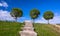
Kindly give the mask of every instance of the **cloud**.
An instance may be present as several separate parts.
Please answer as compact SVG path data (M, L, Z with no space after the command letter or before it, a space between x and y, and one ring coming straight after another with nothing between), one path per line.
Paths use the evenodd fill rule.
M52 24L59 24L60 22L60 14L59 16L56 12L54 18L49 21L51 25ZM37 23L47 23L47 19L46 21L42 16L42 18L35 21Z
M0 1L0 6L6 7L7 9L8 5L6 2L2 1L1 3Z
M50 23L59 24L60 22L60 15L56 14L53 19L50 20Z
M50 20L50 23L58 23L56 24L60 23L60 16L56 16L58 17L54 17L54 19Z
M35 23L47 23L47 22L42 16L42 18L35 21Z
M0 10L0 20L5 20L12 21L16 20L12 17L11 18L10 12L6 11Z

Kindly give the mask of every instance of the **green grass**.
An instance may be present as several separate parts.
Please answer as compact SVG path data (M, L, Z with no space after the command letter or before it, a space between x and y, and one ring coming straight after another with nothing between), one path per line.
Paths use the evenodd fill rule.
M34 24L35 31L37 32L38 36L60 36L60 33L54 30L55 27L51 25L45 24Z
M22 23L12 22L0 22L0 36L19 36L19 31L21 31L20 27L21 28L22 27Z
M23 23L13 22L6 22L0 21L0 36L19 36L19 31L21 31L21 27L23 26ZM45 24L34 24L35 32L37 32L38 36L60 36L60 33L55 30L54 31L55 27L54 26Z

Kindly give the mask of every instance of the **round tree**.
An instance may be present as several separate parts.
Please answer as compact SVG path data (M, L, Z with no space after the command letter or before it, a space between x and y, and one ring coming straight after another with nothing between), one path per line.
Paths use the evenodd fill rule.
M39 14L40 16L40 11L37 9L33 9L30 11L30 15L33 20L33 24L34 22L34 21L37 17L38 19Z
M53 19L54 15L52 11L46 11L43 16L45 20L48 20L48 24L49 24L49 20L52 19Z
M19 17L22 17L23 13L21 9L17 8L13 8L10 14L11 14L12 18L13 16L16 21L17 21L18 16Z

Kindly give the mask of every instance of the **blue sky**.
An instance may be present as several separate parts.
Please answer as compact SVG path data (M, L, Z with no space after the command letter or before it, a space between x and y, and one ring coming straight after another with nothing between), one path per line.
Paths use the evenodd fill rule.
M30 10L34 9L35 8L39 10L41 14L40 15L35 21L35 22L41 23L42 22L42 23L47 23L47 21L43 18L43 14L45 11L51 10L54 13L55 16L54 17L52 20L50 20L50 23L60 23L60 0L0 0L0 14L3 14L3 13L1 13L1 12L5 12L5 14L3 16L1 15L4 20L6 20L5 18L6 18L6 16L9 17L9 18L7 18L7 21L8 19L14 20L10 18L11 17L9 13L10 13L12 8L19 8L22 9L23 12L23 17L20 18L18 18L18 22L23 22L24 20L31 20L29 13L30 13ZM6 13L8 13L6 14ZM8 14L8 15L7 15ZM6 15L6 16L5 16ZM8 16L9 15L9 16ZM9 16L10 16L10 17ZM1 18L1 17L0 17ZM1 20L2 20L2 19Z

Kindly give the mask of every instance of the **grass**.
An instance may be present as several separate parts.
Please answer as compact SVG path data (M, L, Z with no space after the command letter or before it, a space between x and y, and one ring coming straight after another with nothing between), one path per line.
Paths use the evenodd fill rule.
M54 30L54 26L46 24L34 24L35 31L37 32L38 36L60 36L60 33Z
M13 22L6 22L0 21L0 36L19 36L19 31L21 31L21 26L22 28L23 23ZM34 24L35 32L37 32L38 36L60 36L60 33L55 30L54 31L55 27L54 26L46 24Z
M22 25L22 23L12 22L0 22L0 36L19 36L19 31L21 31L21 29L20 29Z

